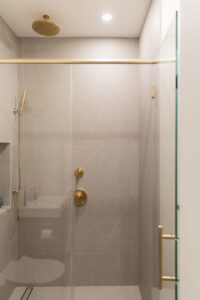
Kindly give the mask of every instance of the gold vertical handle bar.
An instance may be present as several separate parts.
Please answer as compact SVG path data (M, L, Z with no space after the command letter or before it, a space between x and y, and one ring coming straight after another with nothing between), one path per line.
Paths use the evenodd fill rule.
M163 271L163 263L162 265L163 259L163 244L162 240L164 239L171 240L175 240L176 238L176 237L175 235L163 234L163 226L159 225L158 228L158 246L159 250L158 252L159 268L158 273L159 271L159 280L158 284L160 291L162 288L162 281L179 281L179 278L178 278L171 276L164 276L162 275ZM177 239L179 239L179 237L177 237Z
M159 283L158 283L160 291L162 288L162 265L163 257L162 259L163 251L162 237L163 233L163 226L159 225L158 228L158 251L159 249L158 253L159 267L158 273L159 271Z

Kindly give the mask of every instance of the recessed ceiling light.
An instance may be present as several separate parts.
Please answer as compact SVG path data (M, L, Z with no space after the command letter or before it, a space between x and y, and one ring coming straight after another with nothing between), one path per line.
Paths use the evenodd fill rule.
M110 22L112 19L112 14L108 13L104 13L102 16L102 20L105 22Z

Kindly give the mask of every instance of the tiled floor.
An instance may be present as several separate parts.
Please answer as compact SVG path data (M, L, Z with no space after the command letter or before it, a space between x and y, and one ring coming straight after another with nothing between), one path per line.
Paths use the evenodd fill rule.
M90 287L74 287L71 289L68 287L37 287L32 289L27 289L23 287L19 287L15 289L9 300L28 300L26 299L33 300L73 300L113 300L142 300L139 290L138 286L92 286Z

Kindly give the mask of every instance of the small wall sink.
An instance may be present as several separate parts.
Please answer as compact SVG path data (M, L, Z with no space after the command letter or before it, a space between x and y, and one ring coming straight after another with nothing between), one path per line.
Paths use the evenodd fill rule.
M25 207L21 207L20 210L20 218L59 218L64 210L66 206L66 196L41 196L36 199L31 201L28 201Z

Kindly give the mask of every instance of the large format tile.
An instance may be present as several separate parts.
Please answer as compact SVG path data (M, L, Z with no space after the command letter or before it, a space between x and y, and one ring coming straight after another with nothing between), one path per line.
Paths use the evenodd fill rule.
M87 191L88 197L88 202L84 207L78 208L74 207L73 226L73 248L75 252L93 252L116 253L130 250L130 247L137 247L137 234L138 228L137 224L138 216L137 206L138 188L138 148L126 146L89 146L74 146L73 153L74 168L79 165L84 168L85 173L76 186L83 188Z
M73 262L78 268L74 276L74 280L81 275L76 284L84 285L84 281L87 285L132 284L138 284L138 176L138 147L126 145L107 145L77 145L73 147L73 170L78 166L83 167L84 171L84 176L78 181L74 180L74 188L84 188L88 195L88 200L85 206L79 208L73 207L73 245L74 261L78 257L81 263ZM84 268L88 267L85 265L86 257L92 258L94 266L93 268L85 272ZM95 271L95 267L100 273L99 278ZM112 259L107 261L109 254Z
M140 295L139 288L136 286L126 286L128 287L120 286L102 286L96 287L98 286L95 286L91 287L74 287L73 290L73 296L72 300L124 300L142 300Z
M138 88L138 80L137 73L131 66L108 66L102 65L97 67L89 65L91 66L73 66L73 133L74 143L79 144L104 143L108 144L112 143L123 144L137 144L138 140L139 124L139 117L138 113L139 109Z
M66 143L60 142L54 142L48 143L35 143L22 146L22 180L23 184L26 188L26 201L31 201L32 197L33 189L39 196L43 195L47 196L64 195L64 196L68 195L72 188L72 162L71 164L72 156L72 150L70 145L66 145Z
M84 285L88 286L95 285L118 285L122 284L122 279L121 274L116 255L91 254L75 253L77 254L73 254L72 271L72 279L73 285Z
M88 57L95 58L99 57L106 58L114 58L125 57L127 58L138 57L138 39L122 38L116 38L112 39L104 38L57 38L55 43L55 39L51 39L43 37L42 39L33 37L35 38L24 38L20 39L20 57L36 57L34 58L42 57L48 58L54 57L58 57L79 58L83 58L88 59Z
M23 184L26 185L28 199L32 199L33 190L40 195L58 195L69 194L77 187L86 189L88 196L88 204L80 208L73 207L73 223L72 227L73 253L78 259L74 262L76 273L75 279L78 284L126 284L137 283L138 237L138 159L139 155L138 142L139 127L138 66L105 65L93 66L56 66L26 65L21 68L21 86L25 85L28 91L23 122L23 135L22 158ZM79 43L73 39L57 39L55 45L50 39L21 39L21 53L23 57L45 56L52 55L56 57L70 55L81 57L90 54L90 56L101 56L109 53L113 57L122 52L127 57L138 54L137 44L133 41L117 40L110 41L102 39L106 48L102 47L97 39L91 40L85 40L79 39ZM33 230L33 224L27 221L27 231L22 227L26 227L26 222L21 222L19 238L21 251L34 255L54 255L62 256L63 241L63 227L58 230L58 226L70 226L69 222L55 225L51 219L48 224L40 220ZM83 167L85 171L84 177L72 183L73 170L78 166ZM46 229L53 229L52 240L40 240L40 234L42 226ZM28 229L31 233L35 243L28 238ZM66 247L70 250L70 231ZM121 41L121 46L114 51L113 45L119 45ZM89 264L85 266L85 257Z

